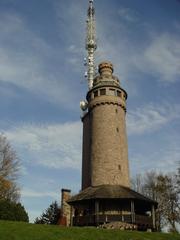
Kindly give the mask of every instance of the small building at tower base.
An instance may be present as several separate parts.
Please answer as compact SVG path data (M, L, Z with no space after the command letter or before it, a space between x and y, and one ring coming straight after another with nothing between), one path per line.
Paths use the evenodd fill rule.
M129 188L118 185L103 185L99 186L93 187L92 186L85 189L78 194L72 197L68 202L74 209L74 214L72 217L72 226L100 226L104 224L110 223L112 224L118 222L130 224L137 230L145 230L150 229L153 231L156 229L155 224L155 210L157 207L157 203L146 197L134 191Z

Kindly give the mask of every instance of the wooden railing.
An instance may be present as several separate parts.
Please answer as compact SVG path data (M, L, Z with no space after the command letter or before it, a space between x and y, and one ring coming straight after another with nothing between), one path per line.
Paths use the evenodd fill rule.
M153 225L152 220L152 218L148 216L140 215L135 215L135 220L136 224L140 224L152 226Z
M76 226L88 226L110 222L115 222L119 221L122 222L131 223L139 225L145 225L152 226L152 218L148 216L140 215L135 215L133 223L131 214L125 215L104 215L100 214L98 215L93 215L79 216L73 217L73 225Z

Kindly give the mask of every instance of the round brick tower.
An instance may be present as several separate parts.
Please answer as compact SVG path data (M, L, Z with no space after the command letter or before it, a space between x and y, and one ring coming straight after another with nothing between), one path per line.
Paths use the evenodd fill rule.
M111 185L119 185L127 187L130 187L128 157L128 151L125 120L126 110L126 104L127 94L125 90L121 88L118 78L113 75L113 65L109 62L104 62L99 65L99 75L94 79L92 88L87 92L87 110L82 118L83 126L83 139L82 184L82 190L90 186Z

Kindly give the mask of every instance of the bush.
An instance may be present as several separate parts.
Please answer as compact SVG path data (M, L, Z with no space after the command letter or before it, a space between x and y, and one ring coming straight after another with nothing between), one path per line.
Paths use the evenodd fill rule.
M3 220L18 221L29 222L29 218L27 212L25 210L24 206L21 205L21 203L15 203L8 200L0 200L0 219Z

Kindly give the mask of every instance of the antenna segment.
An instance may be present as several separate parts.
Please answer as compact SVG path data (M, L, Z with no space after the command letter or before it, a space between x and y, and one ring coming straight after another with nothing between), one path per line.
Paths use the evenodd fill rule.
M87 63L84 65L87 65L87 71L85 74L88 80L88 86L90 90L93 86L93 81L95 74L94 54L97 47L96 38L95 21L95 9L93 5L93 0L89 0L89 6L87 14L87 28L86 45L86 49L88 53L87 59Z

